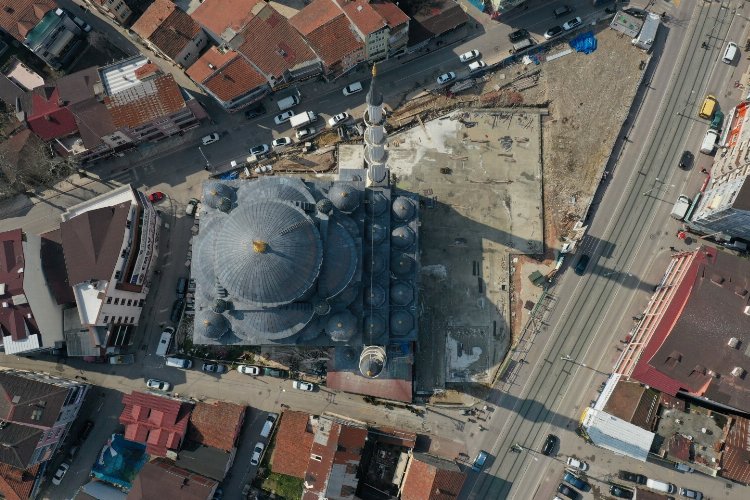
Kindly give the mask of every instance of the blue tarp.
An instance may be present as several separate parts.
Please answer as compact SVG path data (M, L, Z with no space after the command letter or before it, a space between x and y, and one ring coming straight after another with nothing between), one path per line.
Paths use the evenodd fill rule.
M125 490L129 490L135 477L148 460L149 456L146 452L146 445L126 440L121 434L113 434L111 438L101 451L91 471L91 476L119 487Z
M239 178L239 171L233 171L221 175L220 177L219 175L219 179L224 180L233 180Z
M481 12L485 12L485 8L483 0L468 0L469 3L475 7Z
M589 54L596 50L597 46L597 41L592 31L590 31L579 35L572 39L569 43L572 48L577 51L585 54Z

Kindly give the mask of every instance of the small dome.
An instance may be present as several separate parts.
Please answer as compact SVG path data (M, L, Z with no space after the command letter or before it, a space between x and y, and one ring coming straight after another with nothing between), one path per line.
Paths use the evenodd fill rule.
M390 319L390 326L391 332L395 335L400 336L408 334L414 327L414 316L407 311L399 310L392 313Z
M359 207L360 203L360 192L350 184L339 182L333 185L329 190L328 197L335 207L345 213L351 213Z
M396 274L400 276L404 276L410 274L414 270L415 262L412 256L408 254L402 253L396 253L391 256L390 266L392 271Z
M384 334L386 325L381 315L375 313L365 316L363 325L364 325L363 331L365 336L369 338L377 338Z
M220 314L227 310L228 308L228 302L221 298L216 298L213 305L211 309L214 313Z
M213 311L213 310L208 309L200 311L196 318L194 329L196 333L203 337L216 340L218 339L228 332L230 328L230 324L226 317Z
M368 198L369 203L368 206L368 212L372 215L377 216L383 214L386 210L388 206L388 201L386 197L382 192L378 191L369 191Z
M346 310L332 315L327 322L326 327L327 333L333 341L340 342L344 342L350 340L355 334L357 330L357 323L356 319L352 313Z
M385 302L385 292L382 286L376 284L372 284L368 287L366 287L365 291L364 300L366 305L370 307L377 308L381 307Z
M346 307L357 299L361 300L361 288L356 285L352 285L343 290L340 294L333 298L333 302L338 306Z
M385 255L379 253L367 257L367 271L374 276L378 275L385 271L386 265L386 260Z
M369 378L376 378L381 374L385 366L386 360L386 354L383 348L378 346L369 346L364 348L360 356L359 368L362 375Z
M204 185L202 193L203 203L213 208L219 208L221 200L224 198L228 199L230 208L235 199L235 190L231 187L223 183L216 181L209 182Z
M329 303L324 300L320 300L314 304L314 311L318 316L322 316L327 315L331 311L331 307Z
M415 234L413 230L407 226L400 226L392 231L392 243L394 247L404 249L410 247L414 244L415 238Z
M333 209L333 204L328 198L323 198L316 203L316 209L321 213L326 215L330 214Z
M414 294L413 287L405 282L401 281L391 285L390 294L391 302L396 305L401 306L409 305L414 300Z
M366 236L368 240L375 244L380 244L385 240L387 232L386 228L380 224L376 223L371 223L366 231Z
M403 221L407 221L412 219L415 214L415 208L414 204L411 199L404 196L400 196L393 202L392 209L393 213L396 218Z
M223 197L218 201L217 207L221 212L226 213L230 212L232 208L233 203L232 202L229 198Z

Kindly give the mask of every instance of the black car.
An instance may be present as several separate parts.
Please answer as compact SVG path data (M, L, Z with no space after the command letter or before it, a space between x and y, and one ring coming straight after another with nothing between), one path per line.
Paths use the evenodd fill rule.
M583 275L585 271L590 260L590 256L584 253L579 259L576 265L574 270L577 275Z
M524 29L518 29L508 35L511 43L515 43L525 39L529 38L529 34L528 30Z
M641 19L645 19L648 14L648 11L643 9L632 7L631 8L627 8L623 10L623 12L636 18Z
M94 426L94 422L89 420L87 420L84 425L81 431L80 436L80 440L83 441L87 439L87 438L90 434Z
M560 483L558 487L558 492L563 495L573 500L577 500L580 498L580 494L572 488L562 483Z
M557 7L553 12L554 16L558 18L560 17L567 16L567 15L572 13L573 9L566 5L562 5L564 6Z
M546 439L544 444L542 448L542 454L549 456L553 454L553 451L558 442L558 438L554 435L550 434Z
M266 113L266 109L263 105L259 105L255 107L247 110L246 110L244 114L246 118L247 119L251 119L262 115Z
M681 156L679 163L679 168L686 170L692 166L694 159L694 155L689 151L684 151Z
M618 474L618 477L623 480L633 482L637 484L646 484L647 480L646 476L629 472L628 471L620 470Z
M609 491L611 495L617 498L632 499L634 494L632 490L621 487L623 486L613 484L610 487Z
M173 306L171 312L170 318L173 323L177 323L180 320L185 303L184 299L178 299L174 301Z

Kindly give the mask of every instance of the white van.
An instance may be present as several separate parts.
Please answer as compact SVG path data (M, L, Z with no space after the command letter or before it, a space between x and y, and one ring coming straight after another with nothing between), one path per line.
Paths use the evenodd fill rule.
M674 205L671 213L671 217L677 220L684 220L688 212L691 205L691 201L689 197L681 193Z
M283 111L287 110L300 103L300 99L295 95L291 95L277 101L277 104L280 110Z
M654 480L649 478L646 483L647 487L656 491L667 493L676 493L676 486L670 483Z
M278 414L274 413L269 413L261 431L260 435L264 438L268 438L271 432L278 417Z
M726 48L723 56L722 61L727 64L732 64L736 57L738 50L738 46L733 42L729 42Z
M172 367L180 368L185 369L190 369L192 366L192 360L179 358L175 357L168 357L166 360L166 365Z
M718 139L718 132L712 129L709 129L704 137L700 150L701 153L708 154L712 154L716 146Z
M168 327L162 332L159 343L156 350L156 355L158 356L165 357L171 345L172 338L175 330L171 327Z

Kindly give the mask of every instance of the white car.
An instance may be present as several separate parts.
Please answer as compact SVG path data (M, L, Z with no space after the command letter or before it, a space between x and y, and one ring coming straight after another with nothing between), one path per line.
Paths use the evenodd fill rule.
M296 136L298 140L308 137L316 133L316 131L315 127L308 127L300 129L296 132Z
M439 76L437 79L437 83L438 85L442 85L451 81L455 79L457 75L453 72L449 72Z
M251 461L251 465L258 466L263 451L265 446L262 442L258 442L255 446L252 454Z
M345 112L342 112L331 117L328 121L329 125L332 127L334 127L349 118L349 114Z
M580 461L570 456L567 460L567 465L573 468L574 468L578 469L582 471L586 471L589 469L589 465L586 463L582 461Z
M193 216L197 213L197 209L199 204L199 200L195 198L191 198L187 204L186 207L186 215Z
M478 57L480 53L479 52L478 50L471 50L471 51L464 53L459 56L459 60L464 63L472 60Z
M470 72L475 72L483 69L486 67L486 63L482 60L478 60L471 63L470 63L468 67Z
M271 146L275 149L284 147L289 145L293 142L291 138L287 137L280 137L282 138L275 139L272 141Z
M311 392L314 390L315 386L314 384L306 382L300 381L293 381L292 384L293 388L304 391Z
M63 478L66 474L70 466L68 463L62 463L57 470L54 475L51 482L55 485L60 485Z
M249 152L251 155L255 155L257 156L262 155L269 152L270 150L268 144L260 144L250 148Z
M162 391L169 391L171 388L171 384L168 382L156 379L147 379L146 386L151 389Z
M261 371L260 367L256 366L248 365L239 365L236 370L240 373L250 375L261 375Z
M208 145L218 141L220 138L219 134L216 132L214 132L202 138L202 145Z
M208 363L204 363L201 368L203 372L222 374L228 371L226 365L220 364Z
M363 89L361 82L355 82L343 88L343 95L348 96L362 91Z
M544 39L549 40L553 38L558 36L564 32L563 28L559 26L555 26L550 28L544 33Z
M294 117L294 111L292 110L288 110L275 116L274 119L275 123L278 125L282 124L290 120L293 115Z
M576 17L572 19L563 24L563 28L565 31L569 31L581 25L582 21L580 17Z

